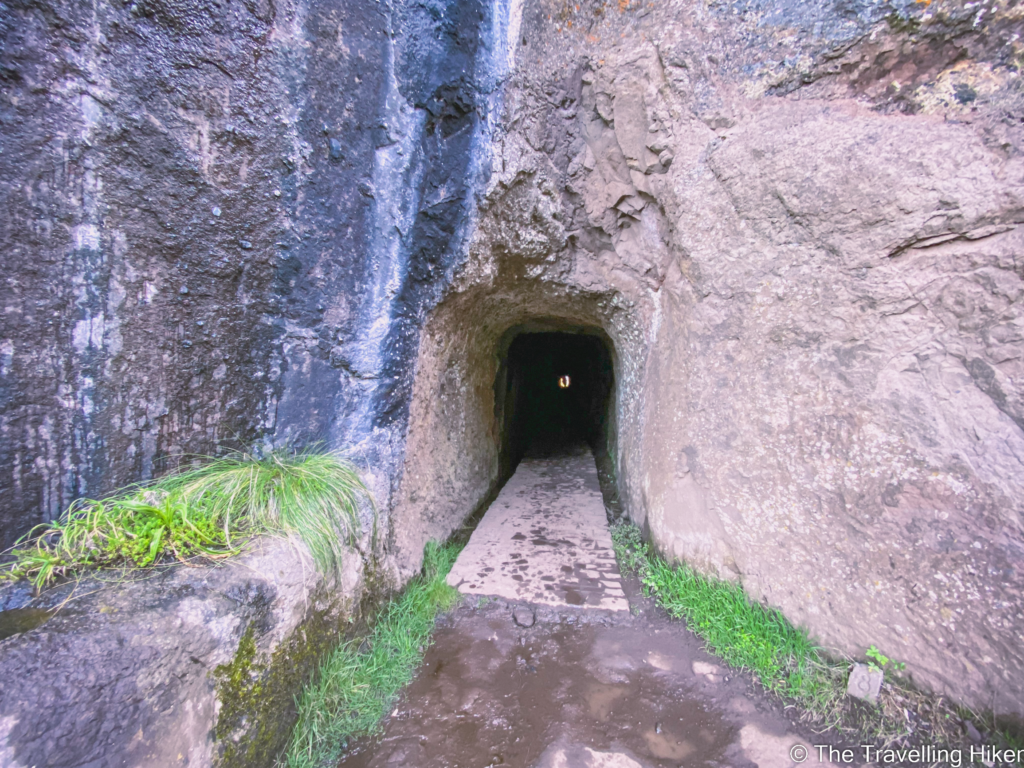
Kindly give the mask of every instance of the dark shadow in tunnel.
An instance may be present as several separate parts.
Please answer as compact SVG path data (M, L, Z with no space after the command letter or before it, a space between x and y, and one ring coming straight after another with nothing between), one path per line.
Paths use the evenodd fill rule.
M610 434L614 380L613 360L609 344L599 331L588 329L571 331L520 332L514 335L502 358L496 385L496 401L501 432L501 467L503 479L507 479L524 456L547 456L574 451L588 443L595 455L607 451Z

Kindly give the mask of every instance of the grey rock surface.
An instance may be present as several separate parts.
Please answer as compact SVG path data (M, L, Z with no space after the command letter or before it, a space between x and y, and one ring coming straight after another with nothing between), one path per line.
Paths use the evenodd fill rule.
M3 259L0 402L0 485L5 501L0 512L0 548L40 522L55 518L75 497L100 495L123 483L145 479L164 468L168 454L215 452L218 446L253 440L262 432L281 364L273 363L273 314L281 261L276 246L287 226L286 200L270 194L288 186L283 160L295 152L281 110L282 78L268 70L269 42L277 23L270 3L220 9L201 3L99 4L14 2L0 8L0 128L4 144L0 162L0 251ZM246 251L241 240L260 245Z
M535 610L531 605L518 604L512 610L512 615L514 623L519 627L528 628L532 627L536 622L537 618Z
M424 541L446 537L507 478L503 406L494 387L516 331L573 330L602 335L614 351L616 392L606 428L623 505L665 555L742 584L752 598L777 607L828 647L858 658L871 643L906 665L915 682L973 706L1024 716L1024 492L1018 479L1024 455L1024 272L1024 104L1020 6L1007 0L803 2L799 0L580 0L251 2L17 3L0 7L0 244L4 275L0 340L0 532L5 544L81 497L155 475L179 453L214 453L242 442L354 446L380 504L382 564L396 583L419 570Z
M311 674L322 651L333 646L358 607L362 589L362 560L352 551L340 580L321 579L301 543L265 539L249 552L218 567L173 567L126 580L90 578L29 601L26 605L55 611L45 624L0 640L0 765L10 768L127 765L161 768L177 765L271 766L288 739L295 719L294 697ZM21 589L4 588L4 609L24 608L28 598Z
M93 497L164 472L182 454L213 454L241 446L328 443L351 448L374 472L369 479L385 513L393 476L398 474L420 317L450 278L469 222L473 191L490 157L484 130L505 57L493 39L507 10L479 0L415 2L266 0L216 6L202 1L80 4L20 1L0 5L0 218L2 266L0 349L0 549L82 496Z
M1024 622L1024 499L1018 479L1024 451L1020 417L1024 224L1024 102L1020 88L1019 8L996 2L982 14L971 4L937 1L931 4L863 4L841 18L836 6L792 2L619 4L524 3L494 159L465 266L425 325L413 391L404 474L395 500L395 550L412 560L422 538L449 530L502 476L502 403L496 392L509 335L519 330L575 330L606 334L614 350L616 387L609 442L624 507L665 555L742 584L751 598L779 608L829 648L859 658L872 643L902 662L916 683L980 707L1023 715Z

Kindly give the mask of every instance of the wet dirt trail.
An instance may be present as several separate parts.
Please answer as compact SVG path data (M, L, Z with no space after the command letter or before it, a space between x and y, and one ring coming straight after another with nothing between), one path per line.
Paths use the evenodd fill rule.
M415 681L405 691L377 737L353 744L340 765L350 768L479 768L498 765L519 768L661 768L669 766L751 766L787 768L800 764L790 756L795 744L808 748L809 765L821 765L812 746L821 740L788 720L780 706L766 697L747 677L723 670L681 622L671 620L641 593L635 578L622 579L603 557L611 548L602 506L600 526L594 527L594 519L559 521L552 509L568 515L579 506L552 498L559 488L589 505L597 481L592 457L588 463L565 458L527 463L525 477L511 480L485 515L450 580L471 591L457 608L440 620ZM511 506L533 505L533 519L517 520L501 502L504 495ZM534 570L537 577L511 578Z

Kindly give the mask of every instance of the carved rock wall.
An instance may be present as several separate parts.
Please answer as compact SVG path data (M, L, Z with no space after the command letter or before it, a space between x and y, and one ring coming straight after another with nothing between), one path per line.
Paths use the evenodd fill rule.
M778 607L828 647L858 657L872 643L906 664L915 681L979 707L1023 715L1024 608L1021 386L1024 225L1024 102L1021 84L1020 9L1004 3L859 4L747 3L525 2L491 175L464 269L426 324L410 420L409 453L395 514L404 552L415 552L423 537L450 531L497 477L493 383L503 333L532 318L547 318L548 326L603 328L615 346L617 402L612 445L626 508L665 554L742 583L751 596Z
M1021 9L1009 0L848 0L807 4L799 0L543 0L234 4L146 0L130 4L8 3L2 10L0 202L4 267L0 395L0 526L5 544L74 499L152 476L177 452L209 453L252 440L356 446L380 504L386 568L401 581L418 568L424 540L446 535L492 492L502 473L495 382L504 346L517 328L600 331L613 345L617 389L609 441L626 507L664 552L741 583L838 651L858 655L871 643L906 663L917 680L974 705L1022 715L1024 498L1017 476L1024 455L1021 310L1024 189Z

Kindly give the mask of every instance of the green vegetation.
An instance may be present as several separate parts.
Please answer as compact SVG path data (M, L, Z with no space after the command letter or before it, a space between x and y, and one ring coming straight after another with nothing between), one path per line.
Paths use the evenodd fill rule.
M410 682L428 644L437 613L453 607L459 595L445 580L461 548L461 542L439 546L432 542L427 545L423 574L412 580L402 593L382 608L368 637L349 640L333 651L321 665L315 684L305 689L298 703L299 717L283 764L291 768L316 768L335 764L352 738L373 733L394 702L399 690Z
M11 549L12 561L0 567L0 577L31 579L38 589L58 577L98 567L145 567L171 557L182 561L195 556L217 558L237 553L247 537L264 532L297 534L308 546L318 567L326 573L340 568L343 549L359 532L358 508L361 502L373 503L352 465L334 453L271 454L261 459L244 453L205 461L198 466L173 473L146 487L136 486L104 500L77 501L57 522L35 528Z
M906 668L904 663L894 661L885 656L873 645L864 653L869 659L869 666L878 670L884 670L891 663L896 671L902 671Z
M702 576L684 563L673 567L658 557L641 541L639 529L629 524L619 524L613 528L612 536L616 554L623 570L637 573L646 593L654 598L674 618L684 618L691 629L704 640L709 651L733 667L749 670L767 690L798 702L833 724L844 694L847 665L839 665L825 659L803 630L793 627L779 611L750 602L740 586Z
M214 730L218 756L214 762L221 768L248 768L273 765L289 743L297 716L294 696L312 676L321 661L336 645L341 622L332 585L324 580L308 600L312 609L299 630L294 632L269 653L262 653L258 646L258 627L268 618L261 607L250 619L231 662L217 667L212 675L217 687L217 698L221 705Z
M654 598L671 617L685 619L689 628L705 641L707 650L734 667L749 671L765 689L796 704L802 711L799 717L819 732L830 728L880 746L946 745L967 744L964 733L968 723L977 723L987 729L989 741L1003 748L1019 744L1014 734L1001 728L992 715L980 715L917 689L897 674L905 669L905 664L888 659L874 644L865 653L868 663L887 672L877 705L868 705L845 696L849 662L831 659L807 637L806 631L793 627L778 610L750 602L740 586L704 576L684 563L669 565L642 541L638 527L621 522L612 528L613 543L622 572L636 573L647 596Z

